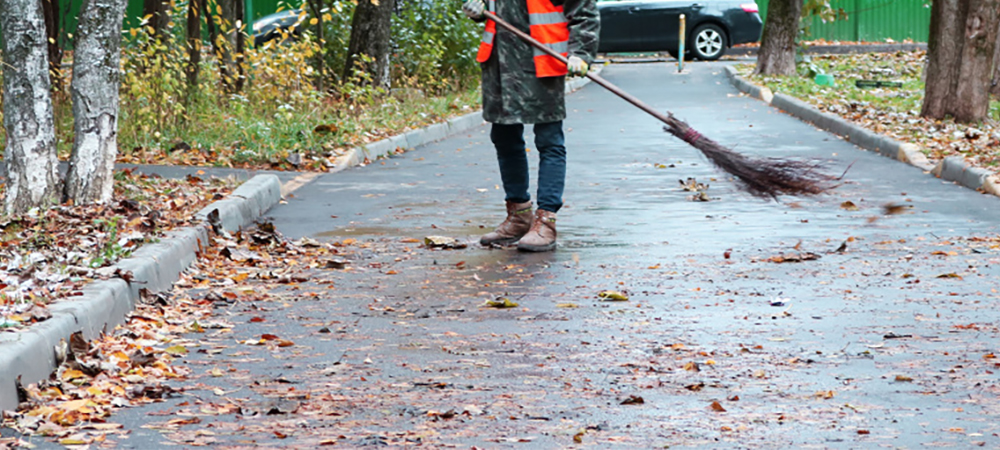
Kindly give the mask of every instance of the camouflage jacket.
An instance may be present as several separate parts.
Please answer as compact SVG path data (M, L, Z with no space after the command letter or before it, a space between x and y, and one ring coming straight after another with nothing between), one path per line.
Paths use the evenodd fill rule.
M511 124L529 124L553 122L565 119L564 86L565 76L536 78L532 46L498 25L493 49L489 59L482 65L482 86L484 119L490 123ZM570 30L568 55L580 57L590 65L598 48L599 18L595 0L561 0ZM496 13L499 17L525 33L530 33L526 0L496 0ZM558 5L560 0L552 0Z

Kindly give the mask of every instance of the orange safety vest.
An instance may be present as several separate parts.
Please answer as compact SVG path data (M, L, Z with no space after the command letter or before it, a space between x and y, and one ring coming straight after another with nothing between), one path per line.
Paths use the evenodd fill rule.
M568 49L569 33L568 22L563 14L563 7L554 5L550 0L527 0L527 4L529 16L530 34L533 38L565 57L568 55ZM566 75L568 71L565 64L537 49L534 49L533 58L536 70L536 76L540 78ZM487 61L492 51L497 26L493 20L487 20L477 55L477 61L482 63ZM488 0L488 11L495 12L495 0Z

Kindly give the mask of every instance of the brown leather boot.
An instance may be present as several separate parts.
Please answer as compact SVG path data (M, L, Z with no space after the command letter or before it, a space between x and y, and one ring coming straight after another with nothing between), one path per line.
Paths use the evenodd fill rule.
M532 216L531 212L532 208L532 202L516 203L506 201L507 218L492 232L481 237L480 242L483 246L498 245L504 246L512 244L516 242L531 229Z
M534 220L528 233L523 236L518 243L518 250L533 252L545 252L554 250L556 246L556 240L557 236L556 227L556 213L540 209L536 211Z

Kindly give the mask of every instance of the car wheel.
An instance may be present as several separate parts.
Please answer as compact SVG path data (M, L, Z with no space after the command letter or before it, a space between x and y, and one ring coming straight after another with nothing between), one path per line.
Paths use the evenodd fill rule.
M693 53L698 59L711 61L719 59L726 51L728 40L724 30L720 27L714 24L705 24L698 27L692 35L691 43L691 49Z

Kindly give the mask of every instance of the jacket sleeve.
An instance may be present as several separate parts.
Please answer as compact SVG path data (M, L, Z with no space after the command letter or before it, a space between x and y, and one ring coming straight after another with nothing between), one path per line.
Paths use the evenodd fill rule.
M599 14L596 4L596 0L565 0L563 4L564 14L567 19L570 32L568 52L570 56L578 56L590 65L597 54L600 25Z

